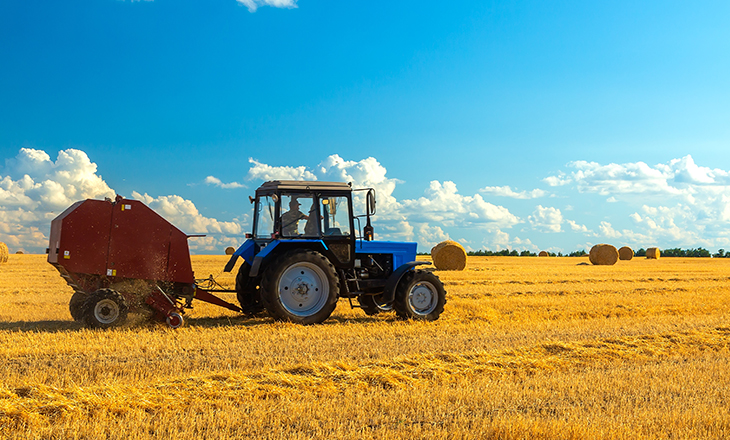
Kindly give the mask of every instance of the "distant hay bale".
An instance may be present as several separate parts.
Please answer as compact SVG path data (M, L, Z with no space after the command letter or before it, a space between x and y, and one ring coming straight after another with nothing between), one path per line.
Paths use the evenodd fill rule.
M549 255L550 254L546 251L540 251L538 255L540 257L548 257Z
M225 249L225 254L228 255L233 255L235 252L235 248L230 246Z
M634 252L631 248L627 246L623 246L618 250L619 254L619 259L622 260L630 260L634 257Z
M651 247L646 250L646 258L649 259L659 259L661 254L659 248L655 247Z
M589 255L590 262L594 265L615 265L619 258L619 253L615 246L608 244L597 244L591 248Z
M8 261L9 255L9 251L7 246L4 242L0 242L0 263L5 263Z
M464 248L457 242L451 240L447 240L438 244L431 249L431 254L435 268L441 270L465 270L467 259L467 254Z

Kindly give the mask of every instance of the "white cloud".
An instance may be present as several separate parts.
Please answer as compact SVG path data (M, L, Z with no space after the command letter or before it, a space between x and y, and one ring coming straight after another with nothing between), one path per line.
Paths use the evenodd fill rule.
M201 215L193 202L176 195L161 196L155 197L133 191L132 195L134 199L139 200L143 202L177 227L187 233L192 234L203 234L208 233L238 235L242 235L242 228L238 223L232 222L224 222Z
M245 188L245 186L237 182L224 183L219 179L213 176L207 176L204 182L209 185L213 185L224 189Z
M571 162L568 166L575 170L567 174L562 172L549 180L571 185L567 190L574 189L583 194L598 194L606 197L606 202L626 206L635 212L624 217L633 224L632 229L598 227L599 234L609 238L619 236L623 239L644 240L639 246L653 245L687 247L705 246L710 247L725 246L728 240L727 230L730 225L730 171L697 165L691 155L660 164L650 166L643 162L602 164L584 161ZM620 206L611 209L614 214L610 221L621 221L616 213L621 211Z
M665 164L659 164L652 167L643 162L618 164L614 163L603 165L595 162L579 161L572 162L567 165L575 170L567 176L563 173L543 180L552 185L574 183L580 192L595 193L605 196L613 196L621 194L632 194L646 196L680 196L689 201L697 192L707 191L713 193L720 187L730 186L730 172L718 169L712 169L696 165L692 157L688 155L680 159L675 159Z
M547 193L546 191L539 189L535 189L531 191L525 191L517 192L513 190L508 186L489 186L479 190L480 192L496 196L508 197L518 199L533 199L545 196Z
M352 182L354 188L375 188L377 195L377 215L376 238L381 239L418 241L421 249L428 248L450 235L443 231L447 228L458 230L476 229L483 233L491 233L502 228L509 228L520 222L519 218L511 213L507 208L486 202L481 195L463 195L459 193L455 183L448 181L444 182L432 181L421 198L397 200L393 194L397 184L402 183L399 179L387 177L387 169L372 156L358 161L348 161L336 154L328 157L312 170L302 166L270 166L253 159L249 159L253 166L246 177L250 180L319 180ZM363 191L356 193L355 208L356 213L364 211Z
M206 234L206 237L198 237L189 240L189 246L192 251L216 251L221 252L226 246L236 246L243 241L243 229L242 224L248 224L248 216L244 216L244 219L234 219L237 221L220 221L216 219L203 216L198 210L193 202L176 195L161 196L155 197L133 191L132 198L141 201L178 228L187 234Z
M114 197L115 193L96 172L97 167L82 150L69 149L59 152L55 161L44 151L23 147L15 158L7 160L0 179L0 240L8 244L12 250L19 250L39 252L48 246L47 232L51 220L74 202L88 198Z
M48 234L51 220L75 202L86 199L115 198L115 193L97 172L97 165L91 161L85 152L75 149L68 149L59 152L55 161L44 151L24 147L15 158L7 160L0 179L0 240L8 244L12 251L40 252L48 246ZM143 201L186 233L198 233L213 234L206 241L231 245L242 240L238 237L242 232L241 224L247 222L247 218L231 222L223 222L201 215L191 201L173 195L154 198L148 195L135 192L134 197ZM209 249L191 241L191 249Z
M602 221L599 226L599 229L602 235L609 238L618 238L622 236L622 234L618 231L617 231L612 227L611 223L604 221Z
M570 226L573 231L578 232L588 233L589 232L588 228L584 225L581 225L576 222L572 220L566 220L566 221Z
M568 177L562 172L555 176L549 176L543 179L544 182L553 187L562 186L566 185L572 182L572 179Z
M424 196L415 200L403 200L401 203L403 214L407 214L408 218L425 222L435 222L448 226L472 227L480 225L498 227L498 228L509 227L519 223L519 219L509 212L506 208L488 203L478 194L471 196L464 196L459 194L455 183L448 181L444 182L432 181Z
M272 6L278 8L289 8L287 9L297 8L297 0L237 0L237 2L242 4L247 7L250 12L255 12L259 7L264 6Z
M528 216L528 220L534 229L539 231L556 233L562 231L562 227L561 227L563 220L562 214L559 209L552 207L545 207L538 205L532 215Z
M316 175L310 171L307 170L305 166L294 167L288 166L282 166L276 167L264 164L263 164L252 158L250 158L249 163L253 164L247 175L247 180L273 181L271 180L317 180Z

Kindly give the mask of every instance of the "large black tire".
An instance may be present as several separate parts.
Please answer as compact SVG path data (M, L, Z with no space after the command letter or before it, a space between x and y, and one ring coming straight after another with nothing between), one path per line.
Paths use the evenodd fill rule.
M446 301L444 288L439 278L431 272L422 270L412 270L403 275L396 289L396 293L394 306L397 316L404 319L409 319L429 321L437 320L443 311Z
M358 296L358 302L360 306L367 316L372 316L380 313L389 312L393 310L393 305L386 305L382 303L382 294L378 295L362 295Z
M261 291L257 287L257 279L249 277L249 273L251 268L250 264L243 262L240 267L236 279L236 286L237 298L243 312L251 315L255 315L265 310L261 298Z
M83 307L86 300L88 296L85 292L75 291L70 300L69 305L69 310L72 317L75 321L79 321L83 319L84 313Z
M307 250L295 250L283 254L274 261L264 273L261 284L263 291L261 295L267 311L276 319L303 324L310 324L321 323L329 317L336 306L340 288L339 278L334 267L327 258L318 252Z
M101 289L88 295L83 306L83 319L85 324L91 328L108 328L120 325L126 320L128 313L128 306L123 296L119 293L111 289Z

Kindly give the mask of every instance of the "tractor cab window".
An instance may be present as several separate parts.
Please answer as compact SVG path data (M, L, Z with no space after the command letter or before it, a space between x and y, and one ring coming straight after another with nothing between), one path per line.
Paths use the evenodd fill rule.
M314 237L319 236L317 219L316 206L311 195L283 194L281 198L281 225L283 237Z
M272 239L274 232L275 203L274 196L260 196L257 201L255 214L256 216L256 228L254 232L254 237L261 239Z
M350 199L346 197L331 197L329 198L321 198L320 201L322 207L321 211L322 215L322 227L323 235L328 236L350 236L350 218L348 201Z

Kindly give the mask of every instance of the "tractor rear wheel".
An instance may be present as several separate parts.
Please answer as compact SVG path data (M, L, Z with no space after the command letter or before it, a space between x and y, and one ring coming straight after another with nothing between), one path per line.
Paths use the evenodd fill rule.
M75 291L70 300L69 305L69 310L72 317L76 322L82 320L84 315L83 306L88 296L85 292Z
M257 279L253 279L249 277L251 267L249 263L243 262L240 267L236 279L236 286L237 298L243 312L251 315L255 315L265 310L261 300L261 291L257 287Z
M431 272L422 270L415 270L405 273L397 286L394 307L399 318L429 321L437 320L443 311L446 301L444 288L439 278Z
M277 319L303 324L311 324L320 323L327 319L336 307L340 287L339 278L334 267L327 258L318 252L307 250L296 250L286 253L277 258L265 272L262 281L263 292L262 297L265 307L272 316Z
M86 325L91 328L108 328L120 325L126 320L128 312L128 306L123 296L119 293L111 289L101 289L89 295L84 303L83 310L83 318Z
M393 306L392 305L385 304L382 298L382 294L378 295L362 295L358 296L358 302L360 306L367 316L372 316L380 313L389 312L393 310Z

